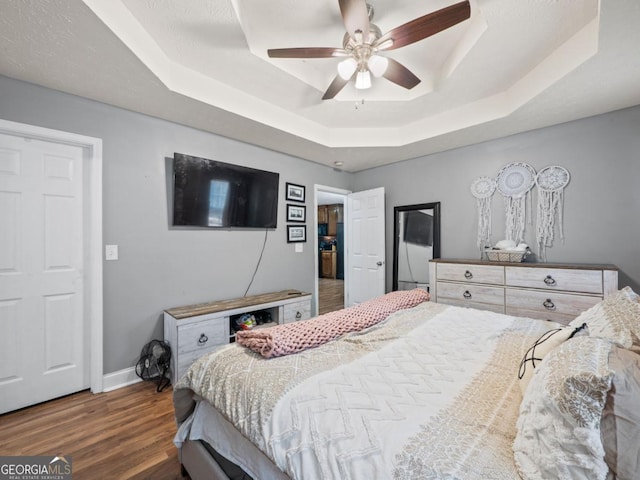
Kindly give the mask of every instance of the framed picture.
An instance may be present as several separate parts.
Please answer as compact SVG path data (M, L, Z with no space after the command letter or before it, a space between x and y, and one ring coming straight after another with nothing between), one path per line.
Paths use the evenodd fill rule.
M306 225L287 225L287 243L302 242L306 242Z
M305 186L290 183L286 182L286 201L292 201L304 203L305 201Z
M298 205L287 204L287 222L299 222L303 223L306 222L306 206Z

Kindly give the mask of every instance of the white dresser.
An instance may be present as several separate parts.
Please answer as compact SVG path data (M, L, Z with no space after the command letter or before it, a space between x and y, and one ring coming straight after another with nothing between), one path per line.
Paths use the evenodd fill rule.
M431 301L453 305L471 307L519 316L551 320L567 324L583 311L598 303L602 298L618 289L618 269L612 265L530 263L509 263L469 260L458 260L436 259L430 261L429 268L431 281Z
M164 313L164 339L170 344L172 352L171 367L171 380L174 385L196 359L220 346L235 341L235 334L231 324L235 318L245 313L268 312L272 322L263 326L269 326L307 319L311 316L311 294L295 290L283 291L168 309Z

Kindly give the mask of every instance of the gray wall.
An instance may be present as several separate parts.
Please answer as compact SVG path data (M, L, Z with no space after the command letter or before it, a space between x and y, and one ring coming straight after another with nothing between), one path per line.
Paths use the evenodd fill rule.
M537 170L550 165L560 165L569 170L572 179L565 191L564 224L565 240L563 244L557 237L553 247L547 250L548 262L611 263L620 268L619 286L629 285L640 292L640 106L453 150L358 173L354 179L353 191L385 186L387 225L393 225L393 207L397 206L437 201L441 202L442 258L480 258L476 244L477 219L475 199L469 189L471 182L479 176L495 177L501 168L510 162L527 162ZM497 191L492 200L493 222L493 243L504 238L505 218L503 198ZM387 265L392 266L393 230L391 226L387 231ZM535 246L535 217L534 224L526 226L526 242ZM391 286L391 268L387 268L387 289ZM532 201L534 213L537 197L534 188Z
M162 311L167 308L220 299L242 296L250 283L265 237L265 230L177 230L169 228L166 158L178 152L259 168L280 173L280 193L277 229L268 231L265 253L248 295L291 288L312 292L314 285L314 249L311 241L304 244L304 253L294 253L294 244L286 243L285 181L305 185L307 194L308 236L312 241L315 230L312 222L313 185L317 183L348 189L352 175L335 171L331 168L154 118L6 78L0 75L0 118L99 138L103 139L103 243L119 245L119 260L104 262L104 372L109 373L133 366L143 345L153 338L162 338Z
M288 181L307 186L308 236L311 240L316 228L310 224L314 183L357 191L382 186L386 188L388 291L392 286L393 206L440 201L442 205L442 257L478 258L480 253L475 248L476 208L468 186L479 175L495 176L501 167L511 162L527 162L538 170L547 165L562 165L571 172L571 182L565 192L565 239L548 250L548 261L569 262L614 263L621 269L620 283L640 291L640 159L640 107L582 120L353 174L340 173L323 166L197 130L0 76L0 118L101 138L103 142L103 236L105 244L119 244L120 261L104 262L104 372L108 373L133 366L144 342L162 336L162 311L170 307L243 295L255 268L264 237L264 231L174 230L169 228L167 197L167 159L176 151L279 172L281 188L278 229L269 231L265 253L249 295L293 287L312 292L314 281L314 253L311 242L304 244L304 254L295 254L293 244L286 244L284 183ZM497 194L493 198L494 240L501 239L504 231L503 199ZM533 246L534 225L527 225L527 241Z

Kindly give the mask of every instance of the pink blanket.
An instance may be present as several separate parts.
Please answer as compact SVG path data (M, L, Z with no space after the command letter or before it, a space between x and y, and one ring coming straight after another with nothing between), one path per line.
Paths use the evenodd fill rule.
M308 320L280 325L269 328L237 332L236 337L236 342L253 350L268 358L296 353L309 348L316 347L335 339L347 333L361 330L376 324L388 317L393 312L412 307L429 300L429 293L420 289L392 292L354 306L322 315Z

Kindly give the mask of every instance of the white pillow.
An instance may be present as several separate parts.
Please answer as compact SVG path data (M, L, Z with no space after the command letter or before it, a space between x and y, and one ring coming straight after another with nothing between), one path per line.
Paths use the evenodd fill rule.
M609 368L608 359L613 344L607 340L585 336L577 336L563 343L550 353L534 375L523 399L517 424L517 432L513 448L516 465L523 480L574 479L605 480L609 470L604 458L605 453L600 434L600 421L613 374Z
M534 373L541 365L544 358L554 349L583 329L584 325L577 327L568 327L553 329L546 332L527 350L520 364L518 376L520 380L519 385L524 396L527 387Z
M631 348L633 344L640 345L640 304L637 300L638 296L628 286L606 297L599 303L582 313L568 325L576 327L586 322L590 336L608 339L624 348Z

